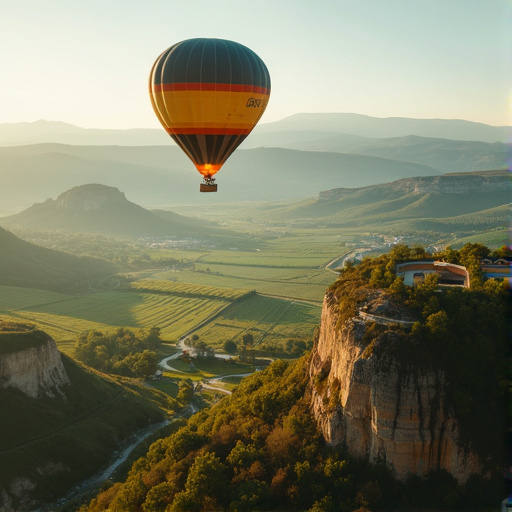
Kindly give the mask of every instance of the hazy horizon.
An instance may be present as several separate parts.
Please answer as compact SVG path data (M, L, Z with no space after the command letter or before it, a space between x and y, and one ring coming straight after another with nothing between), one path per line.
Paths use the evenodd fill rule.
M3 65L0 80L0 123L33 122L40 119L61 121L85 128L161 128L150 106L147 83L150 68L160 53L175 42L194 37L214 37L237 41L253 49L266 63L272 79L272 96L261 122L267 123L283 119L297 113L354 112L378 118L403 117L418 119L460 119L497 126L510 126L510 50L512 39L510 24L512 4L504 0L477 1L463 0L420 2L367 0L356 3L345 0L320 0L312 4L287 0L277 3L264 0L256 6L227 0L172 4L158 0L127 6L119 0L65 2L61 0L44 3L28 0L20 4L13 2L0 6L0 61Z
M336 112L301 112L291 113L282 117L271 120L263 120L256 125L256 129L260 126L279 122L294 116L303 115L351 115L379 119L405 119L429 121L435 120L446 121L460 121L483 124L494 127L512 127L512 120L507 124L498 125L479 121L474 121L464 118L420 117L414 117L393 115L385 116L377 116L369 114L362 114L355 112ZM86 127L73 123L59 119L52 119L40 118L29 121L0 121L0 125L11 124L34 124L42 122L53 123L61 123L84 129L113 130L162 130L160 126L142 127L132 126L112 128L106 127L90 126Z

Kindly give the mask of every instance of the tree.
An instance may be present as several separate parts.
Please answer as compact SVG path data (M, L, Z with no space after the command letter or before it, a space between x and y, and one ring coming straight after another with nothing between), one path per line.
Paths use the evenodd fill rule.
M134 362L132 367L134 374L138 377L148 377L152 375L156 372L157 368L157 362L156 353L148 350L144 350L141 354L138 354Z
M235 354L237 350L237 346L235 342L232 340L228 340L224 343L223 347L224 351L229 354Z
M252 348L254 342L254 338L252 334L251 333L247 333L242 336L242 341L245 346L249 348Z
M95 362L94 366L98 369L102 371L108 371L110 367L110 358L105 345L99 345L94 348L94 356Z
M205 505L212 506L222 500L224 493L228 486L228 480L226 474L226 467L219 458L212 453L207 452L197 456L189 471L184 491L180 492L176 497L172 510L184 510L197 511L204 510ZM212 508L212 510L220 508Z
M161 329L158 327L152 327L149 332L145 332L143 337L142 342L148 349L155 349L161 344L161 340L160 335Z
M176 486L171 483L166 481L159 484L151 488L146 497L143 507L143 512L149 512L165 510L167 505L171 504L177 491Z
M207 345L204 341L198 341L195 346L197 357L203 358L206 354L208 346Z
M254 354L252 351L254 340L252 333L247 333L242 336L242 339L239 350L240 354L239 355L241 361L252 361L254 365Z
M190 403L194 397L194 393L192 381L189 379L181 380L179 386L179 391L177 397L177 401L183 404Z

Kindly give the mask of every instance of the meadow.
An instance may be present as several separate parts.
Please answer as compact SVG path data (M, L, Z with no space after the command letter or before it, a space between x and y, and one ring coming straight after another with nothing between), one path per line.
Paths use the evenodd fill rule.
M33 322L53 337L63 352L72 352L74 340L80 332L94 329L106 332L117 327L140 328L160 327L162 339L169 341L174 341L214 314L219 312L231 302L210 297L189 297L132 291L115 291L76 295L68 295L36 290L0 286L0 318L8 318Z
M320 319L320 308L326 288L336 280L336 273L325 269L328 263L347 250L338 230L290 230L285 226L264 226L258 223L244 221L236 224L241 236L238 243L231 237L232 246L225 241L216 245L203 244L188 248L159 248L142 240L120 246L114 244L127 259L144 262L139 269L126 268L117 281L117 289L99 289L80 294L71 294L5 286L0 286L0 317L33 322L53 337L62 351L72 356L77 335L86 330L110 331L118 327L141 328L160 327L163 341L173 343L193 331L205 342L219 350L227 340L239 341L242 335L250 333L258 345L281 349L288 340L310 341ZM109 239L103 238L96 244L90 244L89 236L74 234L68 240L62 235L51 241L59 244L58 249L79 253L88 247L92 256L104 257L104 249L109 246Z
M72 356L74 351L74 341L79 333L88 330L110 331L118 327L141 328L160 327L162 340L175 343L180 337L194 331L209 345L220 348L227 339L236 340L247 332L251 332L256 340L279 344L289 339L309 340L319 320L320 312L318 305L306 304L249 293L245 290L231 290L193 284L148 280L132 284L132 289L76 295L71 295L39 290L0 286L0 318L33 322L54 338L60 350ZM183 296L184 290L189 290L190 296Z
M227 340L239 341L244 334L252 334L254 341L254 347L262 349L264 345L268 347L277 348L283 347L287 340L292 339L307 341L312 340L315 328L319 325L321 308L317 305L286 300L258 295L254 295L227 308L212 321L196 331L201 340L214 347L220 349Z

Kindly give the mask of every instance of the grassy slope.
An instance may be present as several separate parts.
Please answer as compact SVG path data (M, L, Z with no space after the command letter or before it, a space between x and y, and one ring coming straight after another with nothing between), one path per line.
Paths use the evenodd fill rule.
M106 276L115 272L114 266L102 260L90 258L74 256L57 251L41 247L24 241L0 227L0 285L7 285L60 290L75 291L88 286L92 281Z
M90 476L109 460L118 444L137 430L163 419L163 415L159 407L165 406L167 398L155 390L148 390L132 384L122 384L85 368L63 355L63 362L72 385L65 388L66 400L46 398L33 399L12 388L0 390L0 402L4 411L8 410L9 414L0 415L0 450L2 462L0 466L0 487L7 489L14 478L23 476L36 483L37 487L29 494L37 500L50 501L64 494L76 483Z
M220 348L225 341L248 331L252 333L257 341L262 338L269 343L279 344L288 338L309 340L319 320L320 312L319 305L326 286L318 284L321 293L316 306L308 304L258 295L248 295L227 289L204 287L205 297L185 297L180 294L175 295L158 292L122 291L105 292L78 296L39 291L33 294L26 289L0 286L0 318L33 322L52 335L61 350L70 355L74 354L74 340L81 331L94 329L108 331L116 327L147 328L154 326L161 327L163 339L174 341L205 321L206 325L199 330L201 338L209 344ZM210 295L216 290L220 294L228 293L239 299L234 302L221 298L216 299ZM183 283L168 283L178 290L190 285ZM283 293L287 289L274 282L275 291ZM146 285L158 286L159 281L145 281ZM304 282L299 285L306 289L315 286ZM203 287L191 285L197 295ZM335 275L326 273L332 282Z

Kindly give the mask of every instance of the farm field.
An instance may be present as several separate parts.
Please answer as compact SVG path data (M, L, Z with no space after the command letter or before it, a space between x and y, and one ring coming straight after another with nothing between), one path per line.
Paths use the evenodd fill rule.
M312 340L315 328L319 325L321 308L316 305L257 295L253 295L228 307L213 320L194 332L208 345L220 349L227 340L239 341L243 335L249 333L253 336L255 349L264 344L270 347L282 347L288 339L293 339L307 341Z
M78 333L89 329L108 330L122 326L130 328L148 328L155 326L162 328L161 335L164 340L174 341L210 316L226 307L230 303L225 300L210 298L187 297L132 291L120 291L96 293L77 296L0 286L0 317L29 321L35 323L52 336L65 352L69 351L68 341L74 339Z
M74 350L74 340L79 333L86 330L108 331L118 327L137 328L160 327L163 340L174 342L187 333L194 330L206 343L219 349L227 339L238 340L245 332L253 334L255 344L265 342L274 346L280 346L289 339L309 341L320 319L320 306L253 294L248 294L246 290L234 290L179 283L148 280L140 282L141 289L137 289L137 282L130 291L115 291L77 295L69 295L30 289L0 286L0 318L33 322L54 338L61 350L72 355ZM187 289L192 296L182 296Z
M203 285L239 289L255 290L260 293L321 302L326 288L336 279L336 274L325 270L326 265L347 250L338 230L303 230L290 233L284 228L263 229L259 226L252 226L255 231L251 247L243 246L226 249L205 248L201 251L175 251L166 255L193 263L192 268L184 270L178 269L153 270L129 275L133 278L149 277L177 282L192 283ZM159 260L159 252L151 254L154 260Z
M204 341L219 349L227 339L237 340L246 332L253 334L255 343L266 343L277 348L290 339L308 341L319 322L321 304L327 287L335 281L336 274L325 269L327 264L346 250L339 234L332 230L287 232L285 227L267 229L259 225L253 225L254 237L245 237L239 248L222 249L211 247L189 250L170 250L140 246L148 255L148 261L171 258L185 263L183 267L149 268L125 273L125 283L121 289L73 295L40 290L0 286L0 318L9 318L33 322L53 337L63 352L73 355L75 339L80 332L94 329L106 332L118 327L137 328L160 327L163 341L174 342L191 331L196 331ZM221 312L221 316L208 320Z
M238 299L250 292L250 290L243 290L227 288L221 288L212 286L196 285L189 283L177 283L173 281L147 279L143 279L129 284L129 289L144 292L154 293L187 297L223 299L230 301Z
M335 281L337 275L323 269L301 269L274 267L269 268L220 264L196 264L194 270L156 272L151 275L155 278L171 280L177 282L183 282L199 284L207 286L219 286L235 288L251 289L263 294L274 295L296 299L308 300L321 303L327 287Z

